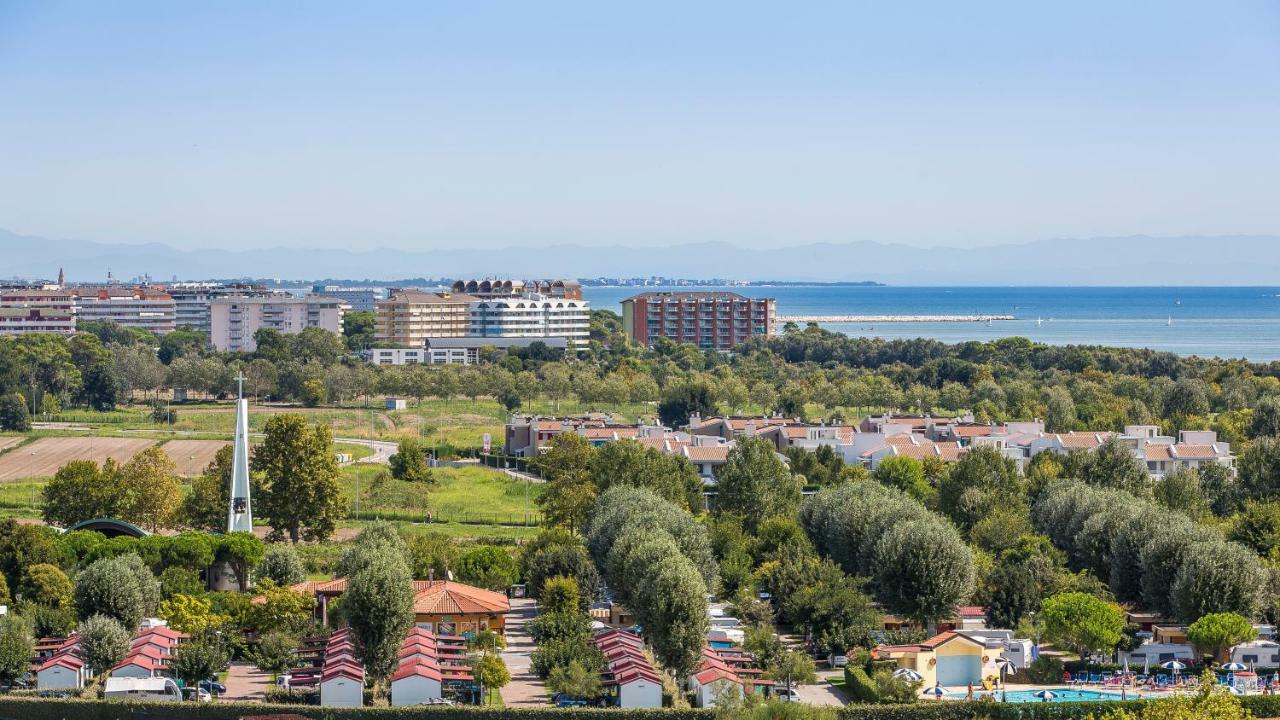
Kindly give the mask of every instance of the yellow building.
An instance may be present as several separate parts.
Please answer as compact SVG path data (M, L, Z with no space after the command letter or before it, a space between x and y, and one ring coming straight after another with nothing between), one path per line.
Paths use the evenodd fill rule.
M980 686L983 680L996 680L999 674L996 664L997 653L986 648L983 642L954 631L948 631L928 639L917 645L879 646L874 651L876 659L891 659L897 662L898 667L912 669L922 676L924 689L939 685L945 688L960 689L972 684L976 687Z

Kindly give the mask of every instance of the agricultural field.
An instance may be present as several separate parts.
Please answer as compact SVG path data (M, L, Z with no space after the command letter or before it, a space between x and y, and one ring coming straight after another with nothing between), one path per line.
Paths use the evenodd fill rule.
M176 439L165 442L161 447L178 468L178 474L185 477L191 477L201 474L212 461L219 450L229 444L225 441L213 440L200 440Z
M431 485L401 481L391 478L385 467L373 465L352 465L343 470L344 491L351 502L350 512L353 519L379 519L421 523L430 519L432 530L440 524L458 524L464 527L487 526L533 527L541 520L536 501L543 489L542 483L522 483L497 470L481 467L440 467L433 471L436 482ZM359 515L355 504L359 497Z
M25 445L11 448L0 456L0 482L32 478L50 477L63 465L72 460L91 460L101 463L109 458L121 463L126 462L136 454L157 443L154 439L143 438L88 437L43 437Z

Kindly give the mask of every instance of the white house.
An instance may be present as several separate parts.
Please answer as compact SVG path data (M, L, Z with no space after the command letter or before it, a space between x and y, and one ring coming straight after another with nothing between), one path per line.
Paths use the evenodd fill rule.
M634 665L621 670L615 675L613 680L616 684L618 689L618 706L622 708L662 708L662 684L656 673L647 668Z
M1255 640L1234 646L1231 651L1231 661L1259 667L1275 667L1280 666L1280 643L1270 640Z
M129 655L119 664L112 668L109 676L117 678L152 678L160 676L167 667L162 656L151 646L144 646L135 650L131 650Z
M71 650L66 650L47 659L37 667L36 672L37 688L42 691L47 690L80 690L90 675L82 660Z
M347 661L335 663L326 662L320 684L321 700L320 705L328 707L363 707L364 672L362 667Z
M391 706L417 705L429 700L442 698L442 675L437 665L420 657L415 657L399 665L399 670L391 677Z
M689 682L690 689L693 693L695 705L701 708L710 708L715 707L717 695L728 693L733 693L740 697L744 695L742 681L732 672L719 667L709 667L691 676Z

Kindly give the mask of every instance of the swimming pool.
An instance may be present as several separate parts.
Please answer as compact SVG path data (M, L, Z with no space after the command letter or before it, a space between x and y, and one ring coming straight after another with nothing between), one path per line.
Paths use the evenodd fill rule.
M1118 701L1122 699L1121 693L1104 692L1091 690L1063 689L1051 691L1056 695L1048 702L1103 701ZM1002 700L1011 703L1021 703L1046 702L1035 694L1040 691L1028 690L1015 690L1003 694L998 691L991 693L983 692L982 695L991 694L997 702ZM949 693L944 697L962 700L966 698L967 693ZM1127 699L1140 699L1136 693L1129 693Z

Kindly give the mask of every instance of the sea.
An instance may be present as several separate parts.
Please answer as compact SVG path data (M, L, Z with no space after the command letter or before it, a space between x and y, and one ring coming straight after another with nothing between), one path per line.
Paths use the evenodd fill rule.
M1080 344L1149 348L1184 355L1245 359L1256 362L1280 361L1280 287L924 287L823 285L671 288L587 287L583 293L595 308L620 311L621 300L646 290L725 290L753 297L775 297L778 315L1013 315L1016 319L990 322L831 323L823 326L849 335L891 339L928 337L950 343L1020 336L1045 344Z

